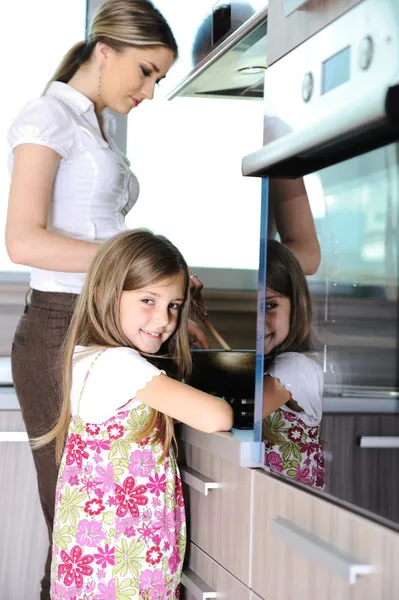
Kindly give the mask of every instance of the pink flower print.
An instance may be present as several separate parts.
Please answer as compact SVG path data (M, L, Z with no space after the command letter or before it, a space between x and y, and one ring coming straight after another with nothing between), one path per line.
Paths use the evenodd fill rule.
M71 475L68 480L68 482L70 486L74 486L79 485L79 479L77 475Z
M103 504L102 500L97 498L93 498L85 503L85 505L84 512L85 512L91 516L98 515L106 508Z
M111 579L108 583L99 582L98 589L100 593L95 595L93 600L114 600L116 596L115 579Z
M163 583L163 578L162 571L157 569L153 570L147 569L141 572L140 579L140 585L139 589L141 593L144 588L151 588L154 586L159 585Z
M115 548L109 548L109 544L106 544L103 551L101 547L97 547L97 554L93 554L97 565L100 565L102 569L106 569L107 563L114 567L114 563L115 565L114 558L114 552Z
M124 411L122 411L117 413L118 417L118 418L122 419L126 418L129 414L130 411L128 410Z
M301 427L297 426L292 426L288 431L288 438L293 442L300 442L301 438L302 438L303 430Z
M300 452L302 453L306 453L307 457L311 456L318 448L318 445L312 442L301 442L300 447Z
M86 477L88 476L86 476L82 478L80 491L86 491L89 495L93 492L96 492L97 488L97 484L92 476Z
M58 565L58 575L61 580L63 575L65 575L63 581L65 585L69 587L75 582L77 588L80 589L83 587L83 575L90 576L93 572L93 567L88 566L93 560L93 556L89 555L83 556L83 549L77 545L72 548L70 555L64 550L61 550L61 559L63 562Z
M182 488L182 483L181 479L178 475L176 478L175 491L176 502L180 508L184 507L184 500Z
M155 497L155 498L152 499L152 503L153 507L157 508L158 507L162 505L160 504L162 504L160 499Z
M153 538L154 534L157 529L155 526L151 526L148 524L143 523L142 527L138 528L137 531L140 535L138 539L140 540L138 541L143 541L147 544Z
M110 438L115 440L120 438L122 437L124 432L124 428L123 426L116 423L113 424L108 426L107 429Z
M169 558L169 566L172 575L176 572L179 566L180 562L180 556L179 552L178 547L174 547L173 551L170 557Z
M155 546L152 546L146 553L146 562L154 566L160 562L162 558L162 553L159 547Z
M175 540L175 514L173 510L168 512L166 507L164 506L162 510L155 510L155 518L157 519L153 524L154 529L158 530L158 532L162 538L166 538L169 542L173 543Z
M280 455L275 452L271 452L269 453L265 453L265 463L264 461L265 466L269 468L271 471L280 472L282 471L282 460Z
M89 423L86 426L86 432L90 435L96 435L100 432L100 428L98 425Z
M296 472L296 477L295 475L296 480L306 484L310 484L311 483L310 472L310 467L306 466L302 468L299 465Z
M92 580L90 580L85 586L85 592L89 592L89 593L93 591L96 585L94 581ZM89 599L89 596L88 597Z
M318 435L318 427L316 426L309 429L308 434L310 438L315 439Z
M97 578L100 579L104 579L106 575L106 574L105 570L101 569L98 569L97 572Z
M104 493L107 493L114 489L114 471L112 463L108 463L107 469L101 465L96 466L96 472L98 476L94 480L97 485L101 486L100 490Z
M115 485L116 498L118 505L116 513L118 517L122 517L126 515L128 510L133 517L138 517L139 515L138 505L143 506L148 503L148 498L144 495L148 488L144 485L135 486L135 480L133 476L128 476L123 483L123 487L119 485Z
M76 463L80 469L82 466L82 458L88 458L89 456L88 452L85 450L87 443L82 439L80 435L76 434L70 434L67 441L66 448L66 463L68 466Z
M165 541L164 546L163 548L164 552L168 552L169 548L170 550L170 545L169 541Z
M101 454L101 450L109 451L110 449L110 440L101 440L95 439L97 440L88 440L87 443L88 447L97 454Z
M283 411L281 411L285 419L286 420L290 422L294 422L297 420L297 416L290 412L282 410Z
M165 600L166 587L163 582L162 584L156 585L152 588L150 588L150 596L151 600Z
M99 545L102 540L106 537L106 533L102 528L100 523L93 520L84 519L79 522L77 529L77 535L76 539L81 546L85 546L94 547Z
M147 483L147 487L151 494L153 494L159 497L161 492L165 494L166 488L166 477L164 473L160 478L157 472L156 474L155 472L154 477L150 476L149 479L149 483Z
M67 596L68 591L66 587L63 585L57 582L53 581L52 584L51 589L52 595L51 593L52 600L64 600Z
M126 527L124 531L125 536L129 538L130 537L134 537L135 533L135 528L133 527Z
M150 437L146 437L148 438L143 438L145 439L140 440L139 444L141 447L145 446L149 443Z
M161 537L157 534L155 535L153 535L152 538L153 543L157 546L160 546L161 542Z
M147 477L154 468L155 466L155 462L153 454L150 450L137 450L133 452L130 458L129 468L129 472L133 475L138 476Z

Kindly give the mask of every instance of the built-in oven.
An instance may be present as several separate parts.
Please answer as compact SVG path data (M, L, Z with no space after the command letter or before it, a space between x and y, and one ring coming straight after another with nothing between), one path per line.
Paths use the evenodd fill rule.
M298 466L298 458L293 451L296 439L293 433L280 458L265 465L265 454L261 447L265 372L270 366L270 357L265 351L265 320L270 309L265 297L268 288L267 255L267 222L273 200L271 181L279 178L303 178L321 250L321 261L316 273L306 278L313 306L313 350L323 373L321 436L325 467L325 493L327 498L339 502L344 501L395 528L399 528L399 376L398 363L399 147L399 2L395 0L365 0L274 64L266 71L264 83L264 147L243 158L243 175L263 177L261 256L259 275L255 417L256 461L277 476L289 471L291 482L311 489Z

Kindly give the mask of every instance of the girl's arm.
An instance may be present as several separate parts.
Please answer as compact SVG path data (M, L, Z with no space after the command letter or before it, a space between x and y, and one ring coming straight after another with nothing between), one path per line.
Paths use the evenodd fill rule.
M289 248L294 253L306 275L311 275L317 272L321 259L320 248L306 190L302 179L291 180L277 179L271 178L269 184L270 209L269 214L269 231L275 228L280 236L281 242Z
M267 417L270 414L291 400L291 393L280 383L278 379L270 376L271 375L265 375L263 383L263 418ZM302 410L298 406L299 411Z
M230 430L233 425L233 411L230 405L225 401L161 374L155 377L142 389L137 392L136 399L165 414L198 430L208 433Z
M81 241L54 233L46 231L47 221L55 176L61 159L59 154L49 147L36 144L22 144L15 147L13 169L6 226L6 246L11 261L15 263L47 270L82 273L86 272L100 244Z

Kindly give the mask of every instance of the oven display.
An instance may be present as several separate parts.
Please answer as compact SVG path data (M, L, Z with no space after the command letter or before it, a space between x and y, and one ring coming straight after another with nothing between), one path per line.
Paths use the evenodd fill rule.
M350 80L350 69L351 47L349 46L334 55L323 63L322 94L326 93L332 90Z

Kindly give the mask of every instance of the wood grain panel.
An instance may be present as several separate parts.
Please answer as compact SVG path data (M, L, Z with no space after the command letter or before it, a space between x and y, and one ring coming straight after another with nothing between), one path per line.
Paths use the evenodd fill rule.
M199 492L191 488L185 488L185 496L187 500L187 510L189 514L189 537L196 545L213 558L247 586L249 585L250 560L250 531L251 485L252 470L241 468L230 462L219 458L205 451L184 443L183 448L184 457L186 464L202 474L221 484L221 488L210 491L208 496L204 496Z
M284 0L273 0L269 2L268 15L268 37L267 60L268 66L276 61L354 6L363 0L313 0L287 17L284 14Z
M37 600L40 595L40 581L44 572L44 567L48 546L48 537L47 530L41 510L37 487L36 474L30 448L27 442L0 442L0 483L1 487L0 502L0 597L9 600ZM22 419L19 411L0 411L0 431L24 431Z
M399 554L399 536L390 530L332 504L315 495L309 494L300 489L286 484L260 471L253 471L253 508L252 515L253 539L251 577L251 588L264 599L283 600L294 597L309 600L364 600L390 600L399 596L399 576L397 565ZM375 565L376 573L359 577L355 585L350 585L342 578L293 549L288 544L274 538L269 531L271 521L281 517L333 545L336 549L351 555L360 563Z
M250 600L250 590L208 556L199 548L191 542L188 548L189 557L188 560L188 566L216 592L218 593L218 597L228 600ZM195 600L193 596L184 590L183 600Z

